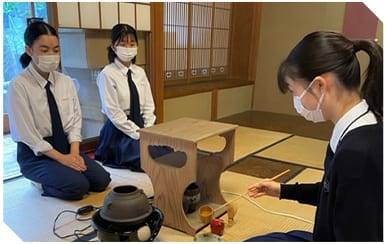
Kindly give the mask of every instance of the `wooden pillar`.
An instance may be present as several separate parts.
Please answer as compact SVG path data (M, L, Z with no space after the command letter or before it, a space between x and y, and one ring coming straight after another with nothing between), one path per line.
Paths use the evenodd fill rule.
M151 86L154 100L155 104L155 113L157 118L156 123L160 123L163 122L163 112L164 88L163 65L164 65L163 58L163 42L163 2L153 2L149 5L151 6L151 31L148 37L149 48L148 55L147 59L149 64L149 79Z

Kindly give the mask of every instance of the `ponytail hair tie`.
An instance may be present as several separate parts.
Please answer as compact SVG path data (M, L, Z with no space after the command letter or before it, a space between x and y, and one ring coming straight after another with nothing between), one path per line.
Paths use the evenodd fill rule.
M354 54L358 52L358 50L359 52L361 48L359 46L357 41L353 41L353 52Z

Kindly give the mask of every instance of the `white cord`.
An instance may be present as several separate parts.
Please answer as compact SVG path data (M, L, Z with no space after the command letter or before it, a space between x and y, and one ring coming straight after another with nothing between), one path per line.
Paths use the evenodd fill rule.
M237 193L233 192L225 191L221 191L224 193L231 194L239 196L243 196L242 197L250 202L256 206L264 211L265 211L272 214L283 216L296 219L313 225L314 223L314 222L304 218L298 216L285 213L269 210L261 206L261 205L242 194Z

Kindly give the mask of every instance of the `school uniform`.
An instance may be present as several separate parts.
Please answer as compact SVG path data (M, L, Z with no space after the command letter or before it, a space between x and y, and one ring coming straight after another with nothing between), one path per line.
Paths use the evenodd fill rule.
M8 109L12 139L18 143L17 151L17 159L20 166L21 173L27 178L31 180L42 184L43 195L56 197L64 199L81 199L83 195L91 191L101 191L105 189L111 180L108 172L103 169L100 165L83 153L81 154L87 166L87 170L83 172L79 172L56 161L42 154L44 152L53 149L52 128L50 111L45 86L50 82L50 89L55 98L66 138L64 153L69 153L71 142L81 142L81 126L82 120L80 106L75 87L70 77L55 71L50 73L47 81L35 70L32 63L17 77L10 83L8 91Z
M334 128L332 137L328 146L324 166L324 175L322 181L314 184L281 184L281 199L296 200L300 202L317 206L312 239L307 233L302 240L325 241L383 241L383 124L376 119L374 115L368 108L367 102L363 100L343 116L337 123ZM271 235L267 235L250 239L256 241L267 240ZM280 233L286 237L287 233ZM300 239L293 239L299 242Z
M102 113L106 115L107 119L100 133L99 144L95 154L95 159L102 162L105 165L116 168L125 168L141 172L140 158L139 129L154 125L156 117L153 112L155 108L149 81L144 70L133 63L129 68L125 66L116 59L113 63L106 65L97 77L97 84L100 96L102 108ZM134 122L130 110L130 89L128 81L128 70L138 92L140 112L141 117L139 122ZM163 154L162 148L157 148L156 157Z

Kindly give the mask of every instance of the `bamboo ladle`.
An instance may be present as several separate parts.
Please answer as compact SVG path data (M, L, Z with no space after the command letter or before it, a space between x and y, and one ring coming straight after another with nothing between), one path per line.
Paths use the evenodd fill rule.
M213 212L215 212L222 208L239 199L243 197L249 193L247 192L229 201L213 210ZM289 172L290 172L290 169L288 169L271 178L268 180L275 180L280 177L284 175Z

